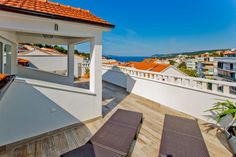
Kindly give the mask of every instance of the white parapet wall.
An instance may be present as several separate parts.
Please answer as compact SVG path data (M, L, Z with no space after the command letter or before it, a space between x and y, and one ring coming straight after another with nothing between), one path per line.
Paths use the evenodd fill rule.
M31 65L36 69L43 71L55 73L57 71L59 71L67 73L68 69L68 59L67 55L18 55L19 58L21 58L29 60ZM74 75L75 77L79 77L81 74L81 67L78 66L83 63L83 58L76 56L75 55L74 62Z
M58 129L74 124L80 123L89 120L102 116L101 115L102 106L96 102L96 95L87 90L48 82L29 79L20 78L16 78L16 80L14 81L1 99L0 104L1 109L0 112L0 123L1 127L0 132L0 146L12 143Z
M231 88L236 87L236 83L223 82L205 79L196 78L188 77L183 77L170 75L166 75L159 73L137 70L121 67L114 67L106 65L103 65L103 80L108 82L119 86L125 88L129 92L138 95L156 102L169 107L193 116L207 121L212 122L213 113L205 112L207 110L211 108L213 104L220 100L225 100L227 99L236 102L236 97L235 93L232 93Z

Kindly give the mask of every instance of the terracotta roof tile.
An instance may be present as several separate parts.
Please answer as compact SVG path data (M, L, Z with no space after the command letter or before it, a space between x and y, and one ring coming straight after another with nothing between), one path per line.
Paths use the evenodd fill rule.
M36 12L43 13L51 15L54 15L62 17L69 19L81 20L85 22L87 21L88 22L96 24L100 24L106 26L113 27L115 26L106 21L94 15L87 10L86 10L79 8L75 8L70 6L66 6L58 3L52 2L44 2L40 0L0 0L0 10L3 10L3 6L8 7L14 8L27 10Z
M223 54L225 55L236 54L236 51L225 51Z
M166 69L172 65L169 64L158 64L152 69L150 70L156 72L161 72L165 70Z
M170 66L172 65L166 64L160 64L152 62L146 62L146 60L142 62L132 62L124 63L122 66L132 67L139 70L145 70L157 72L161 72Z

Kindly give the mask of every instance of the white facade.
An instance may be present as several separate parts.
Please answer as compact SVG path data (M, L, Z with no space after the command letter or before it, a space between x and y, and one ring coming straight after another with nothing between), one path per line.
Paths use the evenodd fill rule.
M169 67L160 73L171 75L180 76L187 76L187 75L176 68L172 66Z
M187 69L192 70L196 70L196 61L192 60L188 60L187 59L186 64Z
M102 31L110 31L110 28L79 23L44 18L0 11L0 43L4 45L7 43L11 46L11 51L7 53L7 57L8 61L6 65L1 65L3 69L7 69L9 74L16 74L17 78L3 96L0 102L0 124L2 129L0 129L0 146L38 135L73 124L78 123L98 117L102 116L102 83L101 72L102 44ZM55 74L23 67L17 64L17 47L18 43L34 43L68 45L68 58L67 62L68 72L68 76L62 76ZM84 90L71 86L74 81L75 68L74 67L75 62L74 53L74 45L87 41L91 42L90 84L90 90ZM57 24L59 29L54 31L54 24ZM4 47L0 45L2 51ZM50 64L49 66L44 68L50 68Z
M220 58L217 58L216 60L217 64L215 66L216 71L217 69L217 73L215 73L216 77L216 79L219 79L229 81L234 81L235 83L236 79L236 58L234 57L224 57Z

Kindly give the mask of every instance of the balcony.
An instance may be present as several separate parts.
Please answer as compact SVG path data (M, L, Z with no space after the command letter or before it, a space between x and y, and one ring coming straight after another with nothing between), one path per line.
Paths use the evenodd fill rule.
M226 75L220 74L217 75L221 78L222 78L227 81L234 81L235 83L236 79Z
M181 77L162 74L125 68L103 65L102 71L103 73L102 112L103 117L89 120L84 120L62 127L53 131L48 131L42 134L14 142L0 147L0 156L23 157L28 157L33 155L38 157L45 156L57 156L85 144L110 117L115 111L119 108L140 112L144 114L144 121L137 140L133 144L130 152L132 157L151 157L157 156L160 146L164 122L164 118L166 114L182 117L189 119L197 120L209 153L213 157L231 157L232 155L226 139L221 129L211 121L213 115L204 111L209 109L216 99L228 99L234 101L236 100L235 93L230 92L232 87L236 87L236 83L232 83L187 77ZM75 103L77 110L70 111L65 113L74 113L73 118L76 114L79 116L83 115L81 108L84 108L83 104L89 107L84 101L88 99L92 99L87 92L83 97L77 95L76 100L81 103ZM54 89L53 93L58 92L62 94L68 92L79 93L82 91L73 91L64 86L52 86L52 84L48 84L47 89L49 85ZM19 82L19 77L16 83L36 86L36 82L29 80L25 82ZM43 87L46 85L37 80L37 86ZM90 85L84 81L83 87ZM64 110L68 110L68 106L64 105ZM37 105L40 109L44 108L44 106ZM37 118L35 113L32 119ZM90 107L88 111L93 110ZM45 89L41 90L49 92ZM59 91L63 89L64 92ZM21 110L16 111L21 112Z
M103 118L78 124L51 132L43 135L22 141L5 146L0 148L0 156L22 157L41 156L56 157L63 153L76 148L86 143L90 138L118 108L141 112L144 114L144 122L143 124L137 140L133 144L130 157L156 157L159 151L160 144L162 133L165 113L190 119L196 119L196 118L155 102L144 98L137 95L128 93L125 89L103 81ZM210 124L205 121L198 119L198 123L199 125L209 152L211 157L231 157L232 155L227 144L227 141L225 137L218 127Z

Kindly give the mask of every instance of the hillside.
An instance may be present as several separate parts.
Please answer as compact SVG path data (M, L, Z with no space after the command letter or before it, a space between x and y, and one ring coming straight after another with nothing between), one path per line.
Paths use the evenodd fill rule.
M212 50L202 50L190 52L172 53L174 54L155 54L150 57L166 58L173 58L179 55L187 55L189 56L194 55L198 55L203 54L207 52L209 53L213 53L217 51L221 51L228 50L230 49L216 49Z

